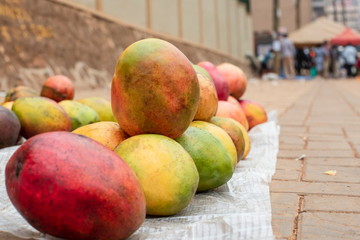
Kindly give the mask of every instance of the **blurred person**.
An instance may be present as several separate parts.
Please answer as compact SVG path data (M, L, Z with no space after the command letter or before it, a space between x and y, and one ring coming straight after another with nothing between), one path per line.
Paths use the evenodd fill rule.
M281 55L284 73L285 74L285 78L289 79L294 78L295 75L294 64L295 48L292 42L288 37L287 33L284 33L282 38L280 39L281 51Z
M302 48L297 48L296 51L296 61L295 66L297 75L303 75L303 72L310 69L309 57L307 53L306 49Z
M326 40L323 45L323 48L325 52L324 64L324 68L323 75L326 79L327 78L329 77L330 61L331 59L330 54L330 50L331 48L328 42Z
M324 77L325 61L326 56L327 58L327 54L325 50L324 46L319 44L320 45L317 45L314 51L315 52L314 61L314 62L316 69L317 74L323 77Z
M334 45L332 47L330 51L330 71L333 78L338 78L340 73L340 69L341 67L339 59L340 58L340 54L338 48L338 46Z
M273 56L274 50L271 48L265 55L261 62L261 66L260 75L261 76L264 74L272 71L272 65L271 67L272 59L275 57Z
M272 44L273 54L274 57L273 62L273 70L276 74L280 74L280 56L281 46L279 34L278 33L275 39Z
M344 66L346 70L347 77L351 78L355 76L353 69L355 67L357 55L357 51L355 47L349 44L347 44L342 53L342 57L344 60Z

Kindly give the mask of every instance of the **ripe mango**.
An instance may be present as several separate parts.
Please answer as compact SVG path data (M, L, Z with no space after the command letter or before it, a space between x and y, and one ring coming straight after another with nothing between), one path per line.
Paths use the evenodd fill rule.
M20 131L21 127L20 123L16 115L10 110L4 107L0 106L0 148L8 147L11 146L15 145L19 136Z
M111 121L116 122L116 120L113 114L110 101L100 97L86 97L88 98L84 98L77 100L77 101L90 107L95 110L98 114L100 119L100 121Z
M59 104L52 100L48 98L42 97L26 97L15 100L12 109L17 116L20 121L21 125L21 135L26 138L29 138L35 135L42 133L53 131L71 131L71 121L69 117L63 108Z
M59 104L65 111L69 116L71 120L71 126L72 124L71 130L74 130L78 128L92 123L99 122L100 120L98 113L96 111L84 104L82 104L76 101L70 100L64 100L60 102L59 103Z

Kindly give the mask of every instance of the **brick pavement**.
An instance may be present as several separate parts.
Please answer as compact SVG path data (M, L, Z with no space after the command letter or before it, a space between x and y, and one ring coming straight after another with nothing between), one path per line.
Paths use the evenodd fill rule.
M325 239L329 240L350 239L360 239L360 81L352 80L316 80L307 82L289 81L281 81L276 84L269 82L250 82L245 97L257 100L263 104L267 110L278 109L281 129L279 153L276 172L271 185L271 194L273 217L273 229L277 239ZM329 170L336 170L336 176L323 174ZM302 160L294 160L303 154L307 156Z

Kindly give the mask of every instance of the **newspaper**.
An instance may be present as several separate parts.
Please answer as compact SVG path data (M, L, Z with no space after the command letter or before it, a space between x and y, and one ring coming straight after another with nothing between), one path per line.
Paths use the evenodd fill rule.
M191 239L198 240L213 240L217 239L226 240L239 240L243 239L270 240L274 239L271 223L271 207L269 185L275 170L278 148L279 127L276 120L276 112L270 112L269 121L253 128L249 133L252 145L251 151L246 159L239 162L232 178L228 183L214 190L203 193L196 194L189 206L175 216L152 218L147 217L142 225L129 239L134 240L187 240ZM12 205L6 193L4 172L7 160L18 147L13 147L0 150L0 240L27 239L34 239L38 240L49 239L58 239L38 232L25 221Z

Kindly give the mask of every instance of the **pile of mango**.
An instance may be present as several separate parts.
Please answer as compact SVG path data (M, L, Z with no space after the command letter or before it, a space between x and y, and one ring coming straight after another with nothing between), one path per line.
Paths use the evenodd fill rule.
M9 197L20 214L34 227L44 233L67 239L125 239L140 227L146 216L168 216L177 214L188 206L196 193L209 191L223 185L230 180L239 161L245 159L251 147L248 131L256 125L267 121L266 111L259 103L241 99L246 90L247 77L239 67L229 63L224 63L217 66L207 61L194 64L175 46L161 39L150 38L135 42L123 51L117 62L111 88L111 104L102 98L88 98L75 101L73 83L65 76L53 76L44 82L40 95L27 87L19 87L9 91L0 110L0 129L5 122L13 134L2 147L15 145L21 135L27 139L11 157L6 168L6 185Z

